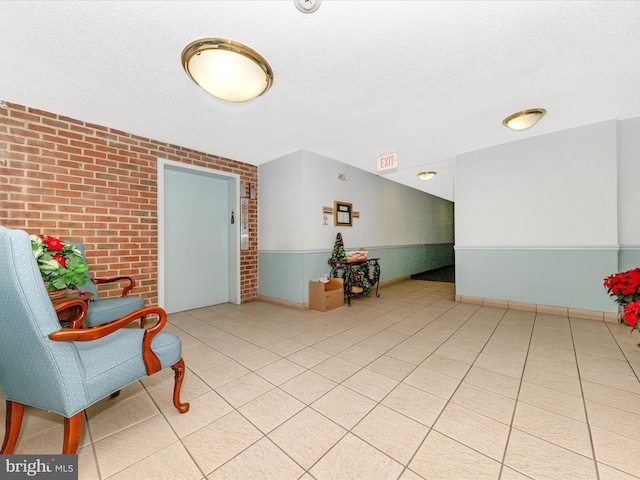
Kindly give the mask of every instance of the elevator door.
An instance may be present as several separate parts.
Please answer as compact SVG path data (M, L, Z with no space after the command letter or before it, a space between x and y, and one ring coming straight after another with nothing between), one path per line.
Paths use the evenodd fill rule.
M227 214L232 210L229 204L229 181L209 174L183 169L169 167L165 168L164 200L165 282L165 311L171 313L224 303L230 301L229 280L229 229L230 219Z

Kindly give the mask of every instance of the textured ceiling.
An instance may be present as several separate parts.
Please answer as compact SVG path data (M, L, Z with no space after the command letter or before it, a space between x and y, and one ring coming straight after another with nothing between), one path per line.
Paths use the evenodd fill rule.
M378 155L397 152L399 169L386 178L453 201L455 154L587 124L640 115L640 2L632 1L496 1L324 1L315 13L305 14L296 9L293 1L45 1L0 1L0 99L53 112L159 140L257 165L303 148L375 174ZM180 56L185 45L201 37L226 37L251 46L268 60L274 71L274 86L265 95L245 104L227 104L210 96L193 83L183 71ZM548 113L535 128L515 133L502 126L502 119L513 112L534 107L546 108ZM428 183L416 179L417 172L434 169L439 174Z

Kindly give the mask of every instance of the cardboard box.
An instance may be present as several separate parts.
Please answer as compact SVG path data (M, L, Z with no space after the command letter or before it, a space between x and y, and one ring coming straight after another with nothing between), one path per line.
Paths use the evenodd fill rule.
M342 278L329 278L327 283L323 283L319 281L309 281L309 309L324 311L330 310L344 305L344 287Z

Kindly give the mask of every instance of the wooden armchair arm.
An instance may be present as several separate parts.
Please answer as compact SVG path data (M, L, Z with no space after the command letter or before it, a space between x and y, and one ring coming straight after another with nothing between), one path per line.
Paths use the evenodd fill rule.
M65 328L48 335L50 339L56 341L90 341L105 337L128 324L150 314L155 314L159 316L159 321L151 327L145 330L142 342L142 353L147 375L150 375L161 370L161 365L159 360L151 348L151 341L156 334L161 331L166 323L166 312L161 307L145 307L115 321L107 324L101 325L87 329Z
M124 276L119 276L115 277L103 279L95 278L91 278L92 282L97 285L100 284L104 284L116 282L125 280L130 283L124 287L121 296L126 296L136 285L134 277Z
M75 311L78 312L76 316L69 319L69 324L70 328L80 328L86 324L84 322L87 315L87 305L85 301L77 299L67 301L53 306L57 314L61 311L74 307L78 307L80 309Z

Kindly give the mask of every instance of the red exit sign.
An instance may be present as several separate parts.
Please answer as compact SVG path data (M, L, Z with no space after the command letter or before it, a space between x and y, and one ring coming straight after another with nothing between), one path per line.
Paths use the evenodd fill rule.
M377 164L377 173L385 172L394 171L397 169L397 155L394 153L388 153L390 154L385 154L378 157Z

